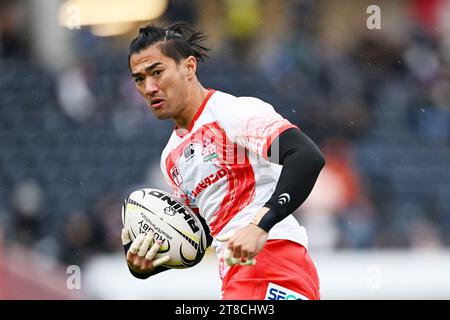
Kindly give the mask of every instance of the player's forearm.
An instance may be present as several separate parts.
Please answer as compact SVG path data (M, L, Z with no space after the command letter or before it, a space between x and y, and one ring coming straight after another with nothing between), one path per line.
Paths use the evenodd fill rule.
M261 217L257 217L254 222L260 227L268 232L274 225L285 218L299 207L308 197L314 185L321 170L325 164L324 157L314 142L303 133L297 129L289 129L281 134L278 138L278 144L272 144L272 146L279 145L279 150L270 150L272 154L270 159L280 159L276 161L283 166L276 188L271 198L264 206L271 209Z

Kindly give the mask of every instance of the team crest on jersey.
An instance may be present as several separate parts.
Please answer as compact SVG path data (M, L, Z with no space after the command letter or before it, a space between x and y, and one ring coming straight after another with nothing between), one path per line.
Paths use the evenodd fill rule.
M181 176L179 172L179 170L177 166L174 166L174 167L170 169L170 172L172 180L173 180L178 187L183 183L182 177Z

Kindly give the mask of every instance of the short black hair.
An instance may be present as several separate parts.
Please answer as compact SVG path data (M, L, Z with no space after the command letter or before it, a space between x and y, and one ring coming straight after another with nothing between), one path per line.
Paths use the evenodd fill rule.
M160 27L153 25L148 25L139 29L139 35L131 41L129 49L128 64L129 65L131 55L151 46L157 44L163 54L173 59L178 64L181 60L190 56L194 56L199 61L204 61L208 56L207 52L211 50L202 44L207 39L207 35L201 32L195 30L183 22L177 22L164 27Z

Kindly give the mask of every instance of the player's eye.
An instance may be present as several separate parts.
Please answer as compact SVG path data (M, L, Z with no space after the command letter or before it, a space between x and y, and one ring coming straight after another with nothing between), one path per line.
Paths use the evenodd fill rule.
M154 70L152 73L153 76L156 77L161 75L162 74L162 70Z
M139 84L145 79L143 77L139 76L134 78L135 83Z

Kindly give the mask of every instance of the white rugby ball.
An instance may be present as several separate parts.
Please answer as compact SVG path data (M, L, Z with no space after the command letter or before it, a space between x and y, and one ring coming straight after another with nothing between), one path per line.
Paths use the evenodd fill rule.
M162 245L155 258L156 259L168 255L170 256L170 260L162 266L164 267L181 269L191 267L197 264L203 258L207 244L207 238L203 227L197 215L185 204L170 194L164 191L152 188L147 188L133 191L125 201L122 207L122 221L125 228L128 228L130 235L132 241L141 233L154 232L154 240L162 240Z

